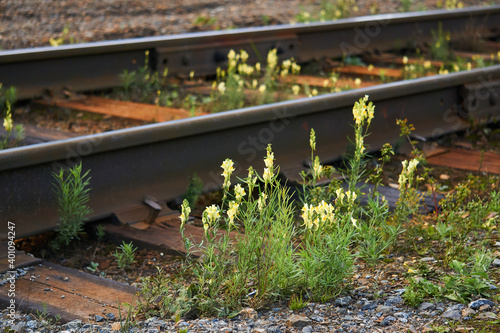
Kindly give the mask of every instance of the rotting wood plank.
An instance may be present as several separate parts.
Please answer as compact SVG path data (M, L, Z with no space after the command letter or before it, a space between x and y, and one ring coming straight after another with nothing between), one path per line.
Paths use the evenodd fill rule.
M432 155L432 156L426 158L430 164L471 171L492 173L493 174L500 174L500 155L495 153L466 150L464 149L449 148L441 153Z
M383 75L387 77L398 78L402 78L402 70L400 69L387 68L375 67L371 68L363 66L353 65L343 65L345 66L333 68L332 71L338 73L357 75L370 76L378 76Z
M185 88L185 90L190 93L203 95L208 96L212 95L213 89L211 86L193 86ZM279 91L275 91L272 96L276 100L283 100L303 98L307 96L304 95L295 95L289 94ZM259 89L244 89L245 96L250 97L250 99L256 99L263 94L257 90Z
M41 259L31 256L22 251L16 250L14 252L15 257L14 264L15 268L20 268L31 265L41 262ZM4 240L0 242L0 274L4 273L8 271L12 271L9 260L8 241Z
M140 120L162 122L185 118L189 118L191 115L189 111L178 108L172 108L140 103L121 101L100 97L92 96L86 96L82 98L74 100L37 100L32 103L48 106L53 106L63 108L67 108L82 111L109 115Z
M82 272L69 268L43 261L40 265L32 266L28 273L16 280L16 308L24 312L33 313L44 311L44 307L51 316L60 316L62 322L78 319L84 321L95 320L95 315L106 317L106 313L113 313L115 318L119 318L118 303L134 304L136 297L136 288L128 285ZM6 305L10 300L8 293L8 284L0 287L0 305Z
M25 136L25 138L21 143L28 144L34 144L72 138L79 136L76 134L59 130L42 128L29 124L23 124ZM0 129L0 137L5 136L6 132L2 126ZM14 139L12 132L11 134L11 139Z
M485 60L486 61L492 61L496 59L497 55L494 53L471 52L469 52L471 51L453 51L454 55L463 58L470 60L474 60L477 58L481 58Z
M406 64L403 56L401 56L389 53L383 53L379 55L367 55L362 57L362 60L366 62L383 63L387 63L400 65L411 64L422 64L427 61L429 61L431 65L436 68L440 68L444 66L444 62L436 60L429 60L417 58L407 57Z
M180 231L180 225L179 212L175 214L170 214L157 218L155 223L143 229L139 229L128 225L122 225L106 224L106 234L109 239L118 243L125 241L127 242L132 241L136 246L148 249L161 251L166 254L173 255L185 255L185 248ZM184 236L199 244L204 238L204 231L203 227L186 223L185 226ZM236 237L238 233L234 231L230 231L230 238ZM221 230L219 235L227 231ZM199 253L195 252L192 254L196 255Z

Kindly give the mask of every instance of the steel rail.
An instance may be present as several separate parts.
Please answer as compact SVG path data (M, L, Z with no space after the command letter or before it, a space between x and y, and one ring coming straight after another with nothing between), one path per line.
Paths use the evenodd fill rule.
M220 165L225 158L232 158L236 165L235 177L245 177L247 168L251 165L261 170L266 144L271 143L278 163L284 171L303 167L309 154L309 129L315 128L318 144L318 154L323 161L331 161L342 155L348 147L347 136L352 136L352 104L366 94L377 105L368 143L371 149L376 149L386 142L394 142L398 137L398 128L395 124L396 118L406 118L417 127L418 134L425 137L433 137L468 127L467 117L478 119L500 116L500 65L445 75L439 75L304 99L248 108L194 118L162 123L54 142L0 151L0 226L6 230L7 221L16 222L17 236L22 237L53 229L57 222L57 204L55 199L52 172L81 161L85 170L90 170L92 188L90 205L94 211L92 219L103 218L129 206L141 204L145 195L151 195L161 200L167 200L183 194L188 187L188 178L196 172L204 182L206 190L221 186Z
M269 49L277 48L281 59L293 57L301 62L324 57L339 57L344 54L351 55L376 50L381 51L407 45L416 46L431 39L433 31L437 31L441 23L443 30L463 36L473 33L487 37L499 30L500 14L500 5L487 7L469 8L451 11L439 10L416 13L399 13L350 18L322 23L301 24L216 31L79 44L4 51L0 51L0 81L5 86L15 86L18 91L18 97L23 99L42 95L48 91L57 93L64 88L78 91L110 88L120 84L119 74L126 70L135 70L144 64L145 52L149 51L151 68L163 72L167 67L171 74L186 74L193 70L201 75L214 73L217 67L223 65L229 49L246 49L250 55L250 61L263 61Z

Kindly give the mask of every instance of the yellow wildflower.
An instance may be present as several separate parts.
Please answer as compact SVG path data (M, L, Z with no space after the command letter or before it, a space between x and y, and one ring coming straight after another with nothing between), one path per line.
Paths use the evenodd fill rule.
M245 190L243 188L240 184L236 184L234 188L235 197L237 202L240 203L242 199L246 194Z
M233 166L234 164L232 160L231 159L227 159L222 163L221 168L223 169L223 173L221 174L224 178L224 182L223 186L224 188L228 188L230 185L230 177L233 171L235 170Z
M10 111L8 111L4 119L3 124L4 127L7 132L10 132L12 130L13 126L13 122L12 117Z
M234 220L237 214L238 210L239 204L234 201L230 201L232 202L229 202L229 208L227 212L227 214L229 219L229 223L230 227L232 224L234 227Z
M277 54L277 49L273 49L268 52L267 61L267 66L272 70L276 67L278 59Z
M310 134L310 146L313 151L316 149L316 138L314 129L311 129Z
M181 224L180 228L182 229L183 228L185 223L188 220L191 209L187 200L185 198L181 207L181 214L180 216Z
M266 204L267 196L265 193L261 193L258 200L258 208L261 213Z
M271 182L273 176L273 172L268 168L264 168L263 178L265 183L267 184Z
M221 95L223 95L224 94L226 89L225 82L220 82L217 87L218 90Z
M242 61L242 62L246 62L249 57L248 53L245 50L241 50L240 53L240 57Z

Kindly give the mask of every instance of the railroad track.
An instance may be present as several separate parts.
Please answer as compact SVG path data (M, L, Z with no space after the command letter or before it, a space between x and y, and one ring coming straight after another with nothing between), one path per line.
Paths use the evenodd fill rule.
M183 194L187 187L189 177L197 173L204 182L206 191L220 186L219 165L226 158L234 159L237 167L235 176L245 176L248 166L262 167L261 158L268 143L272 143L276 158L285 176L307 165L309 129L314 128L319 142L318 155L326 162L339 158L347 149L346 137L351 134L351 109L354 101L367 94L377 107L369 143L371 149L376 149L386 142L393 142L399 135L394 119L405 118L415 125L421 137L434 137L465 128L470 118L477 120L496 118L499 114L498 100L500 93L500 65L462 72L391 83L305 99L289 101L162 123L0 151L0 187L2 226L6 231L7 221L17 222L17 237L25 237L53 229L57 224L57 205L53 197L52 172L62 167L81 161L86 170L91 169L92 189L90 205L94 212L90 219L101 219L133 206L142 206L145 195L168 201ZM12 85L18 88L20 98L32 98L49 90L55 93L68 86L75 91L106 89L120 84L118 76L124 69L135 70L144 64L146 50L151 56L150 64L153 70L161 71L168 67L170 74L185 75L194 70L199 76L213 74L230 49L248 49L251 62L259 61L270 49L276 48L281 59L295 58L302 63L316 59L390 50L399 41L411 39L415 45L428 41L432 32L440 28L464 35L470 32L472 21L484 37L491 37L497 32L500 19L500 5L487 8L412 14L397 14L341 20L331 23L243 29L239 30L64 46L57 48L5 51L0 53L0 79L6 87Z

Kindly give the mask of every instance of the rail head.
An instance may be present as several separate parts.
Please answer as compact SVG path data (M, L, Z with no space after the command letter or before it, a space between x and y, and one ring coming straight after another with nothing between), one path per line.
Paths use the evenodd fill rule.
M153 144L164 141L181 139L185 137L202 135L206 133L220 131L256 124L270 122L277 119L294 118L319 112L323 112L352 106L354 102L364 95L369 95L371 100L375 102L382 100L390 99L453 87L458 88L470 83L486 85L490 82L500 79L500 65L474 69L470 71L425 77L407 81L401 81L365 88L291 101L287 101L266 105L251 107L198 117L146 125L138 127L97 134L90 135L58 141L38 144L0 151L0 172L11 169L27 167L52 161L63 160L77 156L96 154L143 145Z

